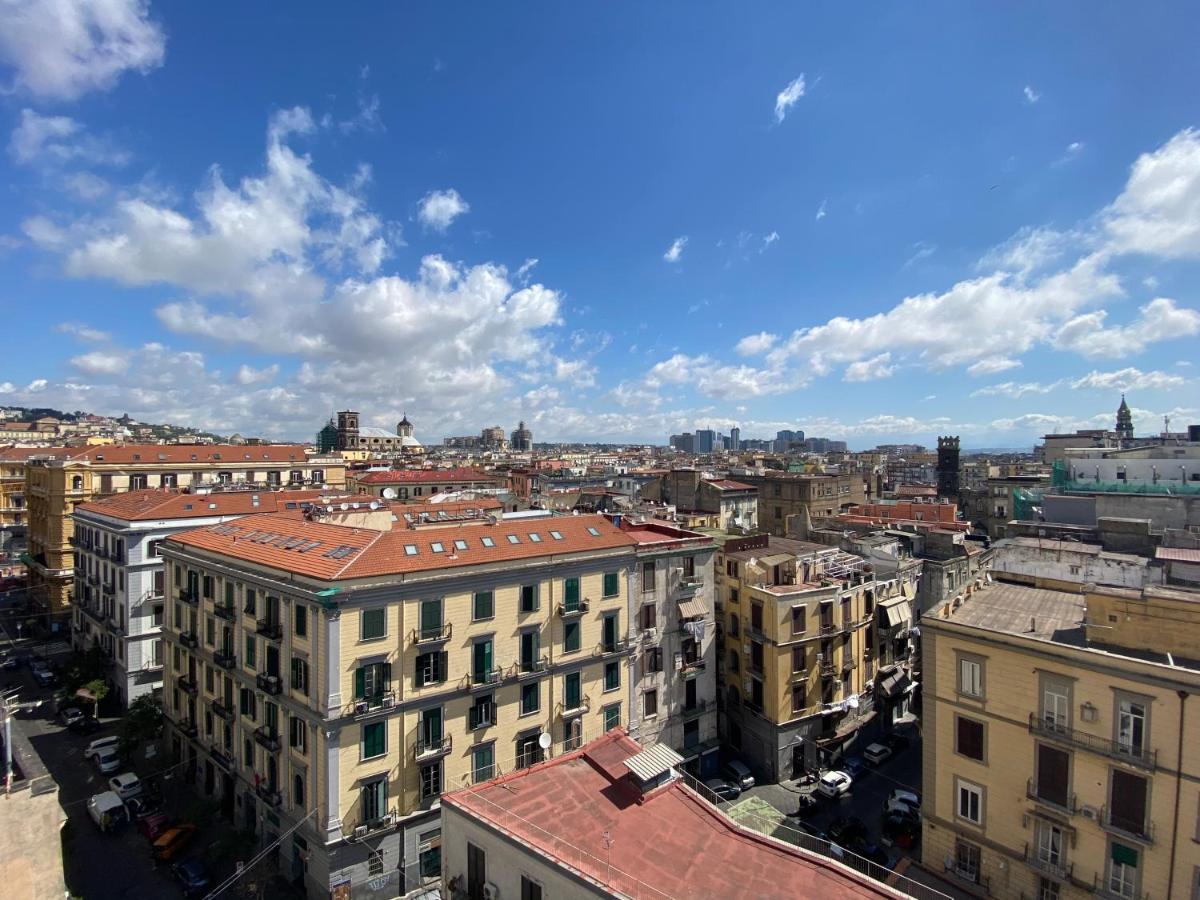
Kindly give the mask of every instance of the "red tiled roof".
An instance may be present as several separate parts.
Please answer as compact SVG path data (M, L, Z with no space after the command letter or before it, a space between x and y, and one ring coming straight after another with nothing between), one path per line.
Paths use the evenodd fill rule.
M129 464L134 463L185 463L189 462L224 463L234 466L239 463L252 462L276 462L303 461L307 458L306 446L298 444L254 445L170 445L148 444L118 444L80 448L72 458L94 462Z
M571 516L501 520L495 523L471 520L415 529L396 522L391 530L331 523L280 514L251 515L232 523L197 528L171 537L171 541L257 564L323 580L346 580L386 575L411 574L499 562L631 547L634 542L602 516ZM455 540L466 542L466 549L455 548ZM345 554L329 556L340 548L347 548ZM317 546L301 551L304 544L316 542ZM440 552L433 548L435 541L443 546ZM555 539L550 532L562 534L562 539ZM517 537L517 543L510 542L509 535Z
M1200 563L1200 549L1176 548L1158 547L1156 550L1156 558L1171 561Z
M442 807L490 823L502 833L599 882L616 894L647 898L841 898L902 897L900 893L825 858L740 828L678 781L643 798L624 772L624 761L643 749L618 728L579 749L542 764L443 796Z
M701 543L710 544L715 550L715 543L711 537L701 533L678 527L670 523L654 521L634 524L623 518L620 525L622 531L634 540L639 546L649 549L651 545L667 545Z
M721 479L719 480L710 480L705 482L720 490L757 490L756 486L728 479Z
M34 456L58 458L65 457L77 452L77 448L51 447L21 447L10 446L0 448L0 461L25 461Z
M354 477L358 484L397 484L459 482L482 482L493 483L504 480L495 475L468 468L459 468L444 470L425 469L409 470L391 470L384 472L368 472Z
M157 489L145 489L121 493L77 506L75 510L127 521L192 518L277 512L285 511L289 502L298 510L301 502L333 497L319 489L279 491L243 491L196 493Z

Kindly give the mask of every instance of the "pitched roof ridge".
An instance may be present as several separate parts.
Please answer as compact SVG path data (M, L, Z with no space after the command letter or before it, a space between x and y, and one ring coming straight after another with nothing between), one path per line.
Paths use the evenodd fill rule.
M346 574L348 569L364 556L385 534L390 534L390 532L376 531L374 537L370 539L366 545L358 550L341 568L337 570L334 576L339 578Z

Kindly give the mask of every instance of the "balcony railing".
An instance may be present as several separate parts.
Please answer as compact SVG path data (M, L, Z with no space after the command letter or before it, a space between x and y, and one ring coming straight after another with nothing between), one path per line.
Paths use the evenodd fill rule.
M186 589L181 589L178 596L180 601L194 606L199 604L200 597L199 592Z
M529 678L543 673L547 671L549 666L549 661L547 656L542 656L535 659L522 659L517 665L517 678Z
M574 705L569 705L567 700L562 701L561 708L561 716L565 719L572 718L579 715L586 714L590 709L590 696L584 695L570 702Z
M702 715L706 712L708 703L707 699L699 699L691 706L684 706L682 710L683 721L687 721L698 717Z
M391 690L387 690L365 697L354 699L352 710L356 717L366 717L395 708L395 693Z
M706 661L703 659L697 659L691 660L683 659L680 671L681 675L685 677L692 677L706 670Z
M822 677L832 677L835 673L835 667L833 661L823 659L817 661L817 667Z
M267 784L259 784L255 789L257 796L270 807L277 808L281 805L282 801L281 793L277 790L272 790Z
M195 649L198 647L199 641L198 635L192 631L182 631L179 636L179 640L182 645L191 649Z
M225 669L231 669L237 666L236 655L231 649L216 650L213 655L215 663Z
M452 623L446 623L441 625L429 628L414 629L412 632L412 642L415 644L427 644L443 642L449 639L452 634Z
M232 703L227 703L220 699L214 699L212 703L212 712L226 721L232 721L234 717L234 709Z
M197 696L198 692L198 685L195 677L181 676L176 681L176 685L184 692L193 697Z
M1036 849L1026 843L1024 853L1026 863L1037 871L1059 879L1066 880L1072 878L1073 864L1061 859L1057 863L1040 857Z
M1157 768L1157 750L1124 744L1121 742L1083 732L1049 721L1034 713L1029 714L1029 728L1030 732L1054 741L1083 749L1145 769L1152 771Z
M689 593L693 593L703 587L704 581L703 577L699 575L692 575L690 576L684 575L679 577L678 584L678 588L680 592Z
M280 750L281 746L280 732L269 725L261 725L255 731L255 741L261 746L269 752L276 752Z
M558 606L558 615L561 617L580 615L588 611L589 605L587 600L581 600L577 602L569 604L565 603Z
M213 613L218 617L232 622L236 616L236 608L233 604L218 603L214 605Z
M1056 810L1072 815L1078 812L1077 796L1073 793L1068 793L1063 797L1048 797L1039 793L1037 782L1033 779L1028 779L1026 797L1044 805L1051 807Z
M1100 822L1105 829L1122 836L1126 836L1142 843L1154 843L1154 823L1149 821L1135 821L1119 814L1115 814L1110 806L1105 806L1101 808Z
M268 619L260 621L257 625L256 630L258 634L268 639L278 641L282 639L282 627L280 622Z
M832 634L839 630L837 625L834 621L830 620L828 621L821 621L819 625L819 633L825 635Z
M178 723L178 728L183 734L189 738L195 738L198 733L198 729L196 723L189 719L180 719Z
M471 673L471 686L474 687L499 684L503 677L502 669L497 668L486 670L476 670Z
M448 734L435 739L427 739L419 736L413 747L414 757L417 760L432 758L448 753L452 747L452 737Z
M256 677L256 682L259 689L270 695L277 695L281 693L283 685L281 678L279 676L265 673L258 673Z
M625 652L629 648L629 643L627 639L621 638L610 641L603 641L597 649L597 655L605 655Z

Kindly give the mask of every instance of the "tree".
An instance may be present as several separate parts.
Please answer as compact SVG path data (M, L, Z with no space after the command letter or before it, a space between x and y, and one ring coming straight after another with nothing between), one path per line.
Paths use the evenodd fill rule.
M110 689L108 684L102 677L88 682L82 686L82 690L86 690L91 696L93 703L93 716L98 717L98 708L99 704L109 693Z
M122 753L130 755L144 742L157 740L162 733L162 709L158 699L152 692L140 696L131 703L118 728L118 734Z

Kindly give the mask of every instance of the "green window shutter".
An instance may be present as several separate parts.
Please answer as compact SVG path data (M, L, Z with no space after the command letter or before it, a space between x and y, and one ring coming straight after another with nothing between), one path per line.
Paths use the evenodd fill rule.
M604 596L610 597L616 596L619 592L618 573L605 573L604 578Z
M565 601L568 606L579 603L579 578L569 578L565 580L564 587Z
M381 677L383 684L385 690L389 689L390 685L392 670L392 665L390 662L381 663Z
M1138 861L1138 855L1136 850L1116 842L1113 842L1111 846L1111 858L1112 862L1132 867L1137 867Z
M355 670L355 699L364 699L366 690L365 683L365 676L366 672L364 667L360 667Z
M233 607L235 600L235 591L233 583L226 582L225 587L225 600L227 605Z

